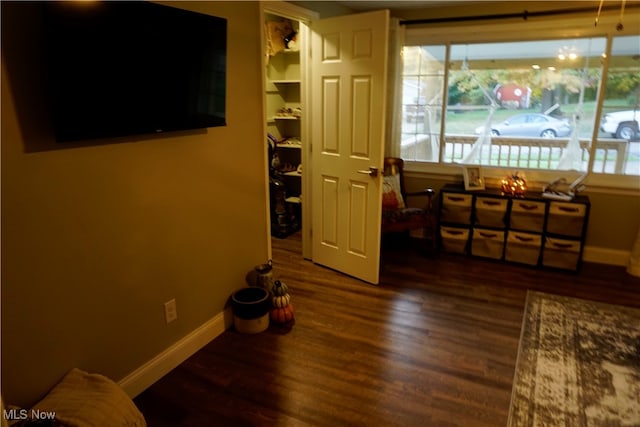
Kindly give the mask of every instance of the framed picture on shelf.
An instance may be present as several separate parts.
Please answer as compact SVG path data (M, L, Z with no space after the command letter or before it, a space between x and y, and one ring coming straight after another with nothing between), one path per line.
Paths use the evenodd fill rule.
M463 173L465 189L466 191L481 190L485 190L485 183L482 168L476 165L467 165L463 167Z

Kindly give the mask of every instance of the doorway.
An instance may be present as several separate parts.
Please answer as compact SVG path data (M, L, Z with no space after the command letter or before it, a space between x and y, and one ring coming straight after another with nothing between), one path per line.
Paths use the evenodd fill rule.
M309 184L307 179L310 171L309 135L308 104L308 93L309 23L318 19L318 13L284 2L261 2L261 21L264 28L263 39L264 108L266 143L266 164L268 172L269 222L271 240L292 237L302 239L302 257L311 260L311 204ZM269 258L272 253L269 246Z
M269 141L268 159L271 237L285 237L294 230L300 218L303 258L374 284L378 283L379 269L382 178L378 171L382 170L385 133L389 11L380 11L303 21L297 18L301 15L265 8L261 16L265 19L265 72L265 133ZM288 9L294 5L282 4Z

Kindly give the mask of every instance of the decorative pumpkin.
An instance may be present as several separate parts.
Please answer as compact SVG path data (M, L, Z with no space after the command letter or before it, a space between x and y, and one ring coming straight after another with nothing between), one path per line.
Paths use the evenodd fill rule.
M270 315L271 319L274 323L286 323L294 319L294 310L292 304L288 304L287 306L274 308L270 311Z
M276 280L271 290L273 295L276 296L282 296L288 293L288 286L284 283L278 280Z
M501 183L502 185L502 191L507 194L514 196L520 196L524 194L527 190L526 181L516 173L503 179Z
M290 304L290 296L287 292L286 294L280 296L276 296L272 298L272 302L273 306L277 308L281 308L285 307Z

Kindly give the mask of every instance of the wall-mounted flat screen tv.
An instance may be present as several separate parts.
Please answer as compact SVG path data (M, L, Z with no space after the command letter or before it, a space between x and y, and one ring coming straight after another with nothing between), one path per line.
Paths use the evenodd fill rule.
M43 9L49 97L56 139L61 142L206 128L226 125L225 109L226 87L226 47L227 25L226 19L153 3L123 1L101 2L43 2Z

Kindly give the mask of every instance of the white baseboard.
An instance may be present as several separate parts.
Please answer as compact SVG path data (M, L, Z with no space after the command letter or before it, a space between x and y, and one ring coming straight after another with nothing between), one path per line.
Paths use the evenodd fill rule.
M231 308L221 312L144 364L119 381L118 384L132 399L161 378L230 327L232 323L232 319Z
M617 250L599 247L585 246L583 254L583 261L597 263L620 266L627 266L632 252L623 250Z

